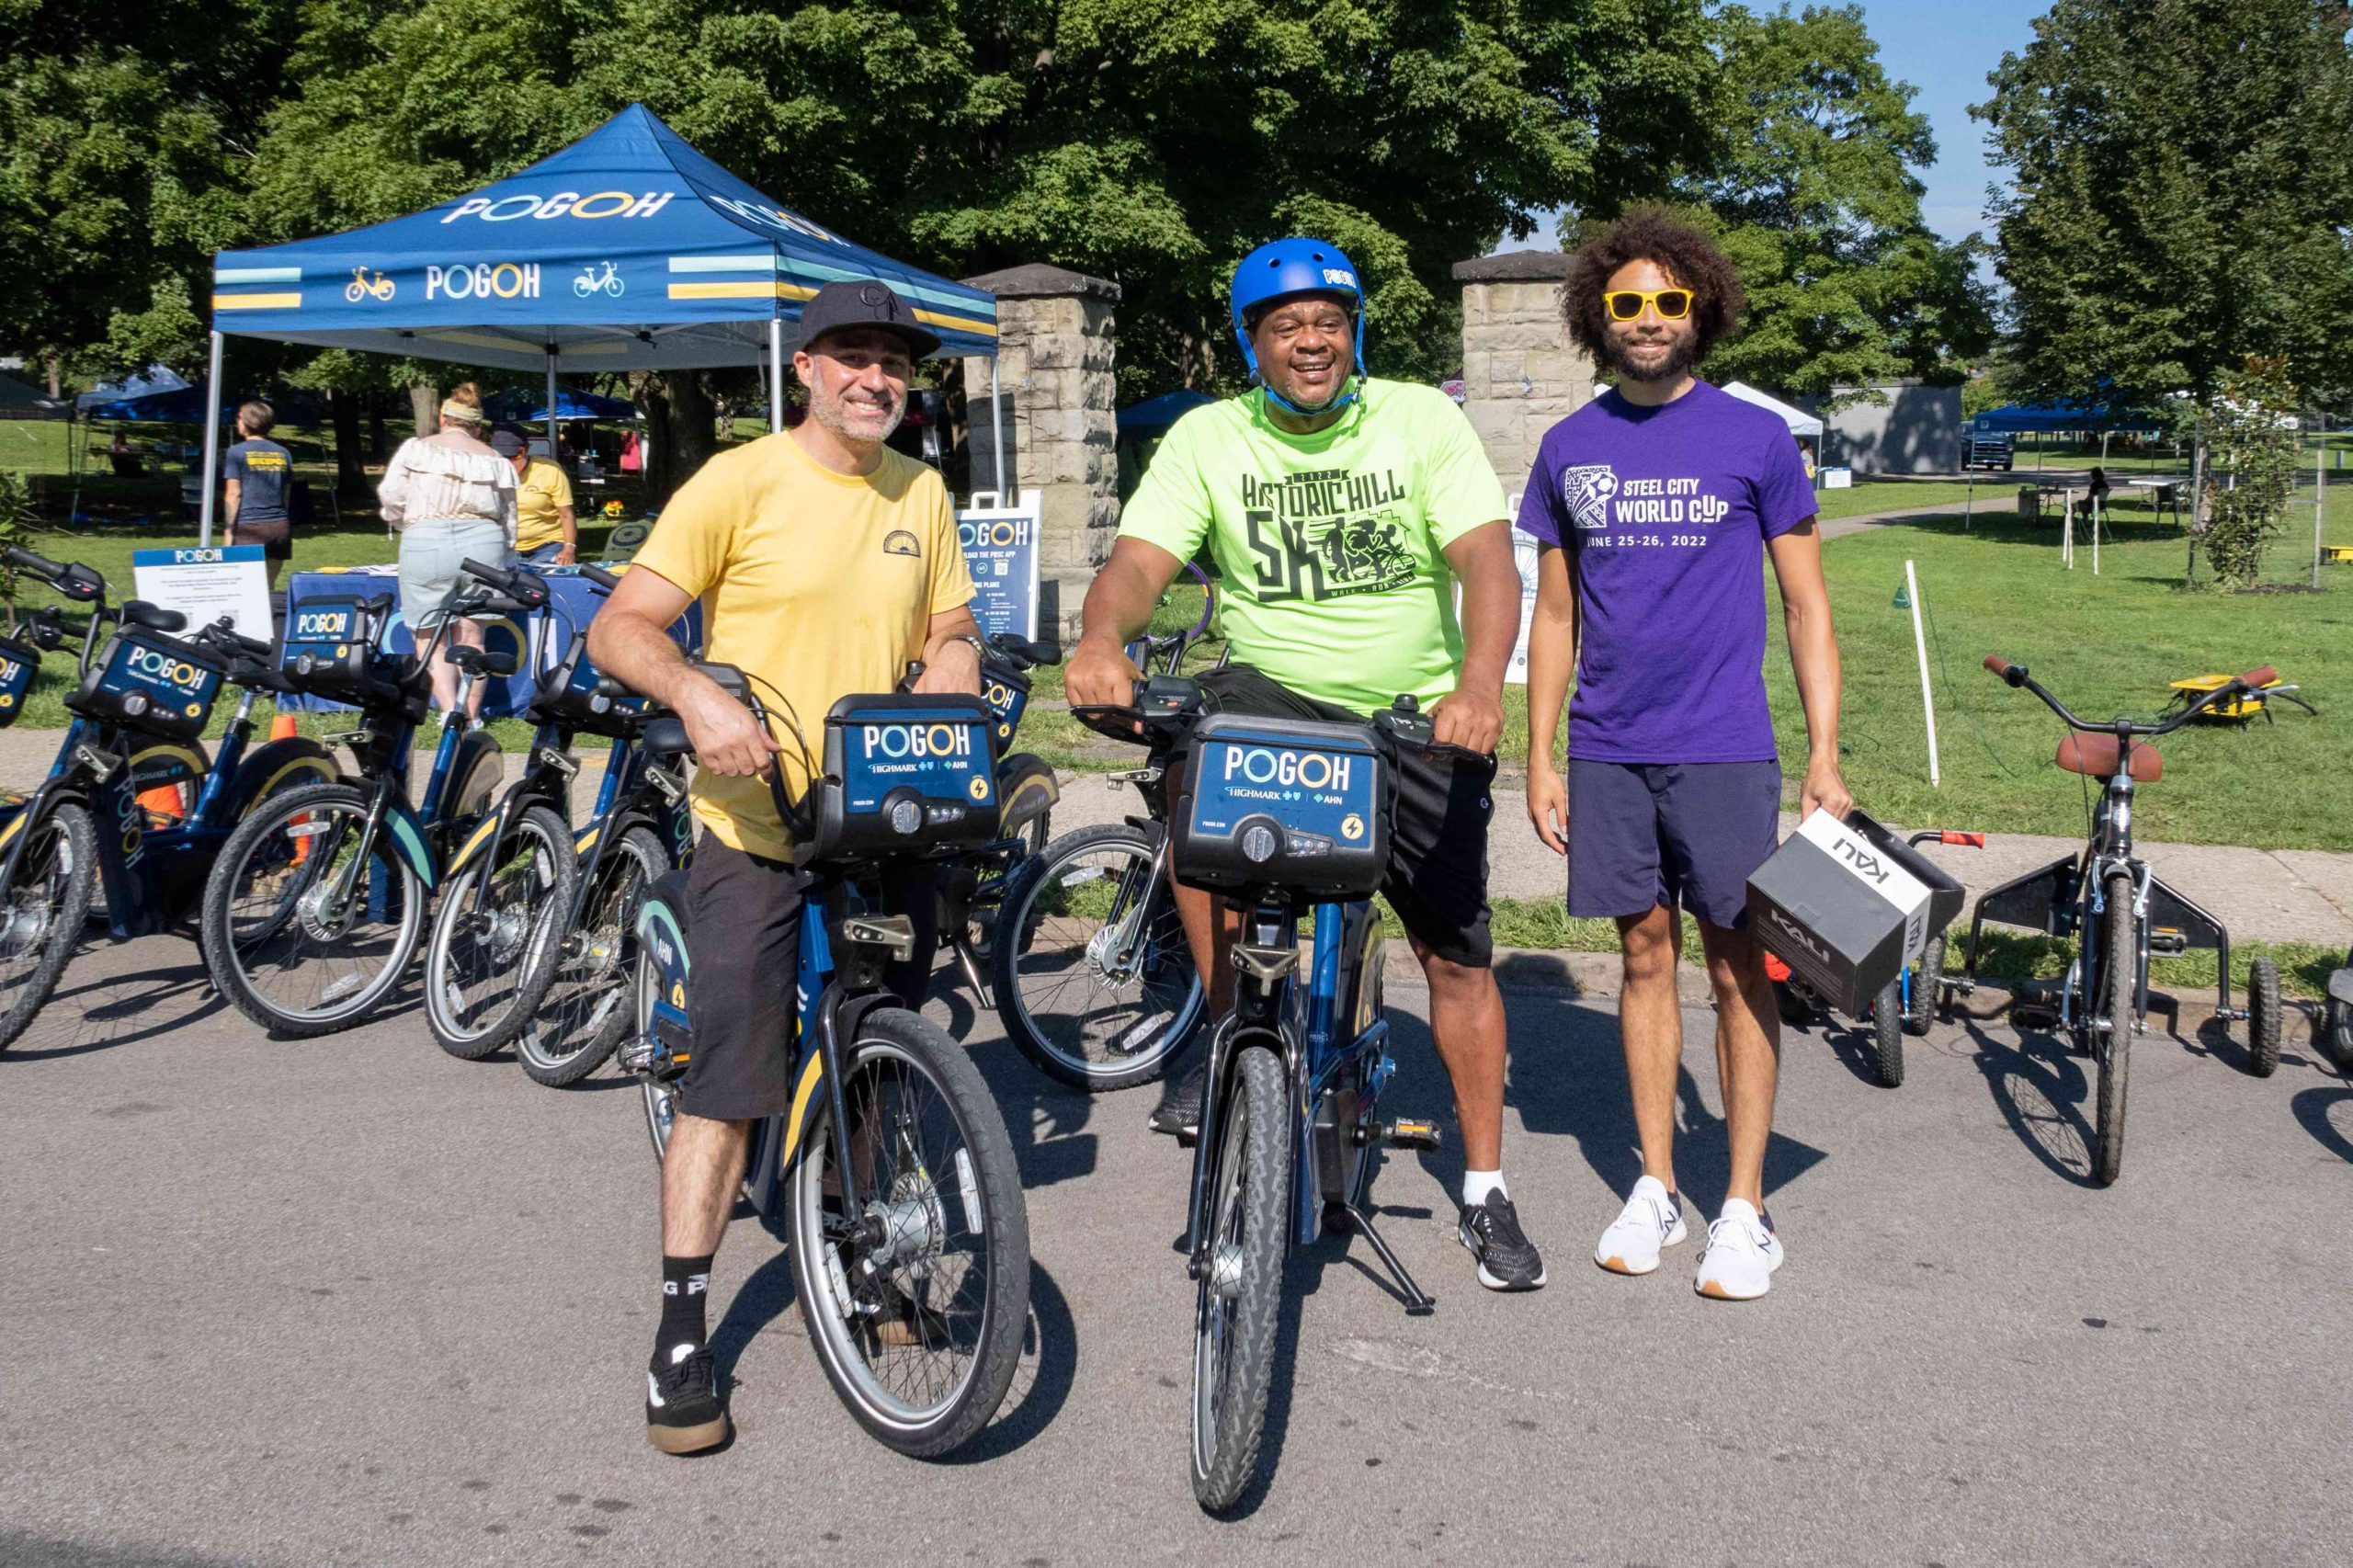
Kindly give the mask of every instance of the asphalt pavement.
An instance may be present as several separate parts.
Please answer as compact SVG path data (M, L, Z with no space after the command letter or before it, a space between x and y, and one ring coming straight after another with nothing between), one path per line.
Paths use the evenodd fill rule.
M1191 1297L1176 1251L1187 1156L1142 1130L1149 1092L1087 1101L1035 1074L963 1001L937 1004L996 1088L1023 1163L1033 1242L1035 1324L1016 1400L974 1451L949 1464L904 1460L868 1440L831 1395L802 1334L778 1240L745 1220L721 1254L713 1289L741 1435L726 1452L682 1462L642 1437L642 1369L657 1307L654 1176L632 1085L606 1075L568 1093L535 1087L504 1057L469 1065L438 1051L414 1006L324 1041L270 1041L209 995L189 944L163 937L84 955L31 1034L0 1061L0 1563L969 1562L1037 1568L1111 1562L2105 1564L2341 1563L2353 1554L2353 1509L2343 1483L2353 1374L2345 1215L2353 1189L2353 1085L2293 1045L2275 1079L2249 1079L2227 1041L2146 1039L2135 1051L2126 1174L2112 1190L2086 1185L2086 1073L2050 1042L1975 1023L1913 1042L1908 1083L1878 1089L1845 1036L1790 1036L1768 1179L1788 1261L1765 1301L1715 1304L1690 1291L1698 1237L1640 1281L1598 1272L1589 1249L1635 1172L1612 1014L1558 994L1514 992L1507 1173L1552 1280L1528 1297L1483 1292L1452 1236L1455 1153L1392 1160L1373 1187L1385 1233L1438 1303L1408 1319L1355 1244L1333 1237L1295 1260L1265 1490L1232 1522L1196 1510L1184 1465ZM1708 1212L1721 1200L1725 1159L1705 1010L1689 1012L1682 1187ZM1415 990L1397 986L1401 1107L1449 1117Z

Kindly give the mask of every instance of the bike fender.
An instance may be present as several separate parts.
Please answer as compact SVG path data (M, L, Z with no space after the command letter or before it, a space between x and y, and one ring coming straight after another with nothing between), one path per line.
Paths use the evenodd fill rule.
M792 1106L787 1114L785 1144L779 1170L788 1171L801 1148L804 1135L828 1104L824 1077L825 1052L810 1040L797 1068ZM856 1040L865 1014L877 1008L902 1006L897 998L886 993L872 993L844 999L833 1009L825 1025L835 1042L837 1055Z
M204 777L210 769L210 759L199 748L175 743L156 743L133 753L129 762L134 792L191 781Z
M495 740L484 730L473 729L462 735L452 765L449 815L463 816L487 811L504 778L504 752Z
M241 819L252 804L275 790L312 783L341 782L341 774L332 754L319 742L304 737L291 737L271 742L245 756L231 782L226 804L230 822ZM140 759L133 758L134 770Z
M517 801L512 796L501 801L497 810L487 816L476 826L451 858L447 873L452 880L460 874L478 854L501 839L511 820Z
M422 826L413 811L398 801L387 802L382 833L378 843L379 854L387 849L415 874L427 892L438 890L440 878Z
M997 770L1001 805L999 836L1015 837L1027 824L1046 814L1059 800L1059 789L1051 767L1032 754L1020 754L1006 758Z

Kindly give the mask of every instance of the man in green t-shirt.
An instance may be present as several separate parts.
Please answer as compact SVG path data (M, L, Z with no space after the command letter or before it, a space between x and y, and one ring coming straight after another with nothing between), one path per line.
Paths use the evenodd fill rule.
M1082 636L1065 673L1072 703L1127 705L1140 674L1124 653L1184 562L1206 545L1222 574L1221 616L1233 664L1200 678L1222 710L1358 722L1411 693L1433 715L1438 744L1427 753L1403 747L1385 889L1429 981L1432 1034L1452 1080L1466 1165L1459 1233L1489 1289L1531 1290L1545 1282L1541 1259L1522 1232L1500 1170L1506 1022L1492 970L1485 855L1503 676L1517 632L1521 594L1500 487L1466 418L1441 391L1361 375L1362 297L1354 265L1327 242L1292 238L1259 247L1236 270L1232 308L1238 343L1262 384L1249 393L1189 413L1170 430L1126 509L1112 553L1086 597ZM1231 1009L1239 917L1201 891L1178 887L1177 903L1215 1017ZM1180 1131L1199 1123L1199 1068L1154 1119L1156 1131Z

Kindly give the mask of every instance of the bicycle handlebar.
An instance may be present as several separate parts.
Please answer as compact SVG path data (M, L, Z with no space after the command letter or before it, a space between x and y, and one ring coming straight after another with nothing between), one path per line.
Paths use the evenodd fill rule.
M582 564L577 567L578 576L604 594L608 595L617 590L620 580L618 575L595 565Z
M2074 713L2031 676L2027 666L1990 653L1984 660L1984 666L2012 687L2029 690L2074 730L2120 735L2153 737L2171 733L2209 709L2245 693L2287 698L2312 711L2311 705L2293 696L2296 687L2273 685L2279 678L2276 667L2266 665L2232 678L2187 705L2180 712L2156 722L2142 722L2121 717L2106 722L2087 722Z
M1007 632L994 635L987 640L989 648L1021 670L1040 665L1052 666L1062 664L1064 652L1058 643L1049 641L1030 641Z
M105 586L104 578L93 569L80 563L60 563L20 547L11 546L0 551L0 561L41 577L59 592L78 602L92 602L102 598Z
M210 642L226 652L244 654L257 659L267 660L273 652L271 642L243 636L235 631L232 618L225 616L201 628L192 634L193 638Z
M527 571L494 567L468 558L461 561L461 570L495 588L511 599L518 601L518 608L527 611L546 608L550 597L550 589L544 580Z

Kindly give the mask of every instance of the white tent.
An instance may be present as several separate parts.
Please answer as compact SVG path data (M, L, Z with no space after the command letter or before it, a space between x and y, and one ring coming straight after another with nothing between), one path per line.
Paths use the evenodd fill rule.
M1771 412L1783 419L1794 437L1819 439L1824 435L1824 425L1821 419L1780 401L1743 382L1734 381L1723 384L1720 390L1738 399Z

